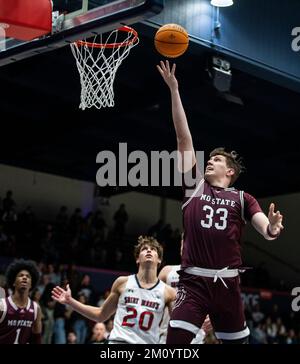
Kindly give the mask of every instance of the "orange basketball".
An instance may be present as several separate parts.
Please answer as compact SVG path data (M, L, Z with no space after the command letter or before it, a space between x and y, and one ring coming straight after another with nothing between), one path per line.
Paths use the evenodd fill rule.
M154 41L155 47L158 52L165 57L171 58L175 58L180 56L187 50L189 42L189 37L187 31L181 26L177 24L166 24L158 29L158 31L156 32Z

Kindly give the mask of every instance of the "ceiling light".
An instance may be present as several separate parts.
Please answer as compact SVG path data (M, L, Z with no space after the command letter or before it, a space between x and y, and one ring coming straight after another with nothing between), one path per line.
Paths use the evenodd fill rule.
M218 7L227 7L233 5L233 0L211 0L211 5Z

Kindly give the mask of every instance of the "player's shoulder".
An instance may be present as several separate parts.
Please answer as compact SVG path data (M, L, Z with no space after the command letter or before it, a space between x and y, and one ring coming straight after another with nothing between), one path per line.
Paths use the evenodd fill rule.
M171 265L167 265L163 267L160 272L158 276L158 278L164 282L166 282L167 277L170 272L171 272L172 268L172 266Z
M129 278L129 276L119 276L114 282L112 287L112 291L121 289L121 288L125 286Z
M247 192L243 191L243 196L246 203L248 202L252 202L256 201L256 198L254 196Z

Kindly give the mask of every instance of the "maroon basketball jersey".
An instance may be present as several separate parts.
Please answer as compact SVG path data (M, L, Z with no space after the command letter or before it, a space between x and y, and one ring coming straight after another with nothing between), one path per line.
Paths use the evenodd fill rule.
M221 269L226 267L235 268L239 267L242 263L241 258L240 245L242 233L245 223L245 219L250 220L255 213L261 212L261 208L255 198L248 194L233 188L226 188L214 187L202 178L195 189L199 192L193 197L185 198L183 205L184 245L182 259L182 268L191 267L191 266L212 269Z
M11 296L1 299L1 304L3 312L0 311L0 344L26 344L29 342L31 335L33 322L36 320L37 314L37 304L28 298L28 303L26 308L19 308L13 301Z

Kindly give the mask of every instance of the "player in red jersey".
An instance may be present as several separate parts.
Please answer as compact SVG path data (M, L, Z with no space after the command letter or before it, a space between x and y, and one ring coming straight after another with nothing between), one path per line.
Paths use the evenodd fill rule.
M182 158L178 168L183 174L185 197L183 202L184 242L178 291L168 330L167 344L183 344L191 342L197 332L202 325L207 314L209 314L217 338L224 343L248 343L249 330L246 325L243 306L240 294L239 277L239 270L242 264L240 248L241 237L245 221L249 220L257 231L267 240L273 240L277 238L283 228L282 223L283 217L279 211L275 212L275 207L273 203L269 207L268 217L264 214L255 198L249 194L231 187L238 177L242 170L242 163L235 152L226 152L224 148L218 148L212 151L203 178L200 173L196 163L196 158L192 138L183 106L181 100L177 80L175 76L175 63L171 68L168 61L157 66L159 72L170 89L172 104L172 115L177 138L178 151ZM186 176L192 171L197 177L197 182L191 195L187 195Z
M33 262L20 259L9 265L6 272L7 284L13 290L13 294L8 297L0 298L0 344L25 344L29 343L36 344L41 344L41 339L42 326L41 319L41 310L39 306L29 298L29 293L37 284L39 277L39 273L34 263Z

